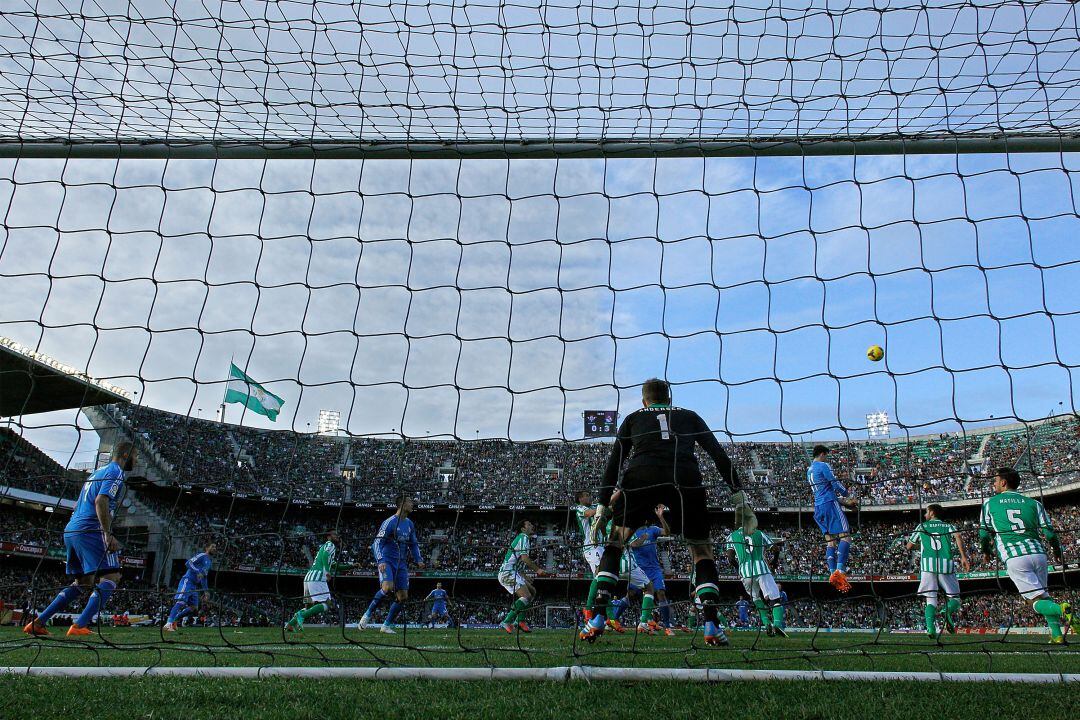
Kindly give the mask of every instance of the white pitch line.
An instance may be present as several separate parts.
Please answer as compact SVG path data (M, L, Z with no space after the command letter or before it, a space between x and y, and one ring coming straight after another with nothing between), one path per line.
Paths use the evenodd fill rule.
M1039 684L1080 683L1080 674L954 673L918 672L710 669L611 668L568 666L544 668L410 668L361 667L341 668L307 667L160 667L0 667L0 674L59 677L132 678L163 676L260 679L272 677L327 679L340 678L375 680L445 680L456 681L525 680L555 682L588 681L647 681L720 682L764 680L869 681L976 682Z

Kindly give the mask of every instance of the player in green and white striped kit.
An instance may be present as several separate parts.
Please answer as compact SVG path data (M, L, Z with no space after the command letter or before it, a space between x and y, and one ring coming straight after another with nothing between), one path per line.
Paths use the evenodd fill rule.
M766 550L771 553L775 562L782 539L775 539L758 529L748 534L742 529L737 529L726 538L728 561L738 565L738 570L746 592L750 595L768 636L788 637L784 629L784 607L779 589L765 556Z
M1049 544L1057 558L1064 564L1060 542L1051 525L1049 517L1040 502L1019 493L1020 477L1016 470L1009 468L999 468L994 479L993 488L996 494L984 502L981 515L979 536L984 556L990 561L993 548L1005 564L1008 574L1020 593L1045 620L1050 628L1051 644L1065 644L1062 622L1071 627L1074 633L1080 633L1080 619L1074 618L1069 603L1055 603L1048 592L1048 578L1047 557L1042 538Z
M513 633L515 626L527 633L532 631L522 618L525 611L535 594L535 588L524 573L526 567L541 576L543 572L529 555L531 547L531 536L535 530L533 524L528 520L522 520L519 525L519 531L505 553L498 575L499 582L514 598L513 605L502 621L502 627L509 633Z
M944 591L947 601L942 611L945 619L945 629L951 633L956 633L955 614L961 606L960 592L953 555L954 541L964 572L970 571L970 562L966 554L961 535L955 526L942 521L943 507L938 504L929 504L925 513L925 519L908 538L907 549L920 548L921 579L918 593L926 600L924 615L927 634L932 639L937 637L936 618L938 611L938 588Z
M606 540L606 533L600 532L596 538L592 538L591 528L596 509L591 494L588 490L581 490L575 496L576 505L572 509L583 537L583 555L593 577L590 586L584 611L586 622L591 618L592 614L589 609L594 602L597 589L596 575Z
M298 610L285 626L286 632L302 631L304 622L313 616L333 610L335 606L327 583L334 572L337 549L340 539L335 531L329 531L326 536L326 540L320 547L310 568L304 578L304 600L307 606Z

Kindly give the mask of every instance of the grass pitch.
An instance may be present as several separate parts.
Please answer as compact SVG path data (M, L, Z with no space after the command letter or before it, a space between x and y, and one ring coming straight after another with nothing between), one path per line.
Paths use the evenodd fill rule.
M711 684L624 682L591 683L386 681L270 679L264 680L180 678L96 679L0 678L0 718L180 718L188 720L234 716L252 719L365 717L424 718L545 718L602 717L729 718L765 717L879 720L940 714L952 718L1027 717L1038 720L1075 717L1078 693L1075 685L778 681ZM266 666L494 666L509 667L581 665L644 667L937 671L1019 673L1080 673L1080 647L1047 646L1043 635L944 637L939 643L915 634L799 634L783 641L749 633L734 634L731 649L704 648L700 635L680 634L674 638L608 634L595 646L576 642L571 630L510 636L498 630L412 630L389 636L370 631L312 628L297 637L277 629L191 629L165 637L158 628L107 629L87 641L67 640L59 628L52 637L31 640L12 627L0 630L0 666Z

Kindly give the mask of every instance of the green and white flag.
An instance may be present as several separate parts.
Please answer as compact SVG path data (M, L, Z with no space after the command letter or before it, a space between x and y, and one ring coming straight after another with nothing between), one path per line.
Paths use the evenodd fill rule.
M253 411L267 417L275 422L284 400L268 391L238 368L235 364L230 364L230 375L224 400L225 403L240 403L245 405Z

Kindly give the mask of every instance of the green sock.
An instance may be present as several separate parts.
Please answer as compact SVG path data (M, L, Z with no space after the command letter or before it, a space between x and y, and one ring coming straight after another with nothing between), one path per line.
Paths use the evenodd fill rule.
M299 611L298 615L300 615L301 619L304 621L327 610L327 606L323 603L319 603L309 608Z
M937 609L935 605L927 604L924 610L924 615L926 630L929 635L936 635L936 613Z
M640 623L648 623L652 618L652 613L656 605L654 596L647 594L643 596L641 608Z
M598 578L593 581L595 587L590 589L590 593L592 600L589 605L589 609L593 611L594 615L603 615L607 618L608 609L608 605L606 601L602 602L598 601L597 597L602 586L606 586L609 591L614 589L617 583L609 578ZM606 596L609 599L613 593L608 592Z
M961 608L961 601L957 598L950 598L947 602L945 612L947 620L951 625L955 625L955 613Z
M1062 613L1061 606L1053 601L1048 599L1037 600L1033 605L1033 609L1044 617L1050 629L1052 637L1058 637L1062 635L1060 620Z
M784 624L784 606L778 603L772 607L772 617L773 625L779 628L783 628Z
M760 618L763 626L767 626L771 624L771 619L767 611L764 601L755 598L754 605Z
M586 609L592 609L594 604L597 591L597 579L594 577L591 582L590 585L585 606Z
M520 614L524 611L528 604L528 602L522 598L518 597L514 602L510 610L504 618L503 621L504 624L512 624L518 621Z

